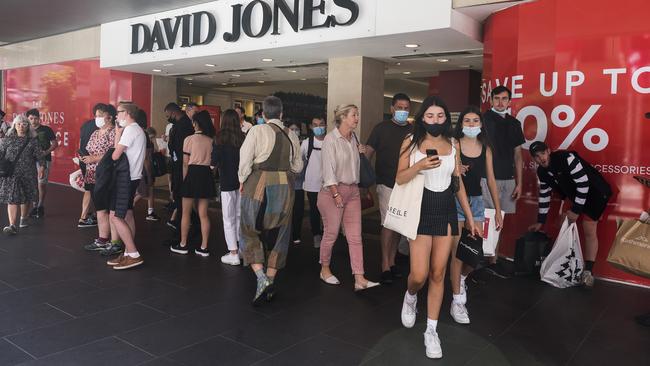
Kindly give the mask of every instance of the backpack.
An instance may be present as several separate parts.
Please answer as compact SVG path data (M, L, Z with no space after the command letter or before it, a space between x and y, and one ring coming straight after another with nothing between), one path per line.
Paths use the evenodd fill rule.
M310 136L308 139L308 146L307 159L305 167L305 172L306 172L308 164L309 164L310 158L313 151L314 150L320 151L322 149L314 147L314 136Z
M532 275L538 273L542 262L550 252L553 244L549 237L545 234L541 232L528 232L516 241L514 267L515 265L515 275L522 276Z

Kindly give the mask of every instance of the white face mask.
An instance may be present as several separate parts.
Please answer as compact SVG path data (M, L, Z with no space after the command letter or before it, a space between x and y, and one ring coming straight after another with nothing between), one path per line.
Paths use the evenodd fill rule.
M125 127L127 125L127 121L123 119L122 120L118 120L118 122L120 126L121 127Z
M507 112L505 111L501 112L497 110L496 110L493 106L492 111L498 114L502 117L506 117L505 116Z
M105 124L105 119L102 117L95 117L95 124L97 128L102 128Z

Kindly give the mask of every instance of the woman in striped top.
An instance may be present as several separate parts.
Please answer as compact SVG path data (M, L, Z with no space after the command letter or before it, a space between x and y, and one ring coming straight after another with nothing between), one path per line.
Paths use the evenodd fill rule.
M583 225L585 236L585 271L583 271L582 284L592 288L594 281L592 270L598 250L597 223L603 214L612 193L609 185L597 170L573 151L559 151L551 152L547 145L540 141L536 141L530 146L529 150L533 159L538 165L537 174L539 181L539 207L537 223L528 228L532 231L540 231L545 221L550 208L551 192L555 189L563 198L569 198L573 200L573 204L570 210L565 213L570 222L575 222L583 214Z

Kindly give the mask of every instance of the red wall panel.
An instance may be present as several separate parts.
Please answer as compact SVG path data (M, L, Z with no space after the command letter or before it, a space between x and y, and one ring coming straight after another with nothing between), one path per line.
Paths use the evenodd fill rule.
M504 83L512 89L514 75L519 94L512 97L512 113L521 120L527 141L545 140L552 149L565 148L576 151L600 170L614 190L614 195L599 227L598 233L600 246L595 272L599 276L650 286L650 280L621 272L605 262L615 234L617 218L635 218L650 205L650 190L633 180L633 175L650 175L650 157L647 146L650 136L650 121L643 116L650 108L650 37L646 18L647 1L631 0L612 5L610 0L541 0L509 8L492 15L485 25L485 52L482 99L485 108L490 108L486 97L494 86ZM499 251L508 256L514 255L514 239L520 236L528 225L536 221L537 189L535 169L527 150L524 150L525 167L524 178L524 196L518 204L518 215L508 218L503 234L507 240ZM615 90L609 69L626 69L618 77ZM557 75L556 91L551 94L554 71ZM573 72L576 86L566 84ZM557 225L551 225L549 232L554 236L558 229ZM542 73L545 77L544 87L540 87ZM556 200L552 213L560 205Z
M60 63L4 71L5 104L4 109L8 119L31 108L38 108L42 117L42 123L52 128L57 136L60 146L54 153L52 170L50 176L51 181L66 184L70 173L78 168L72 161L79 147L79 129L84 122L92 118L92 107L99 102L114 104L121 100L133 100L150 115L151 103L151 76L111 70L99 68L99 60L86 60Z

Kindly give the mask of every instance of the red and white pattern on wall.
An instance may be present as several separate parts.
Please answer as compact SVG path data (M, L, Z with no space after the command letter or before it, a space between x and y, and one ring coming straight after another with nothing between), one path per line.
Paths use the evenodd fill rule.
M92 108L98 102L115 104L119 101L133 101L150 115L151 103L151 75L101 69L98 60L84 60L7 70L3 72L5 103L4 110L8 115L4 118L8 120L32 108L38 108L41 114L41 123L52 128L56 135L59 145L53 154L50 181L62 184L69 184L69 174L78 169L72 159L78 155L80 126L86 121L93 118Z
M606 0L541 0L512 7L494 14L488 19L485 29L484 70L482 86L482 100L484 108L489 108L488 96L491 89L498 85L505 85L513 91L512 112L522 123L527 142L524 152L524 196L518 204L518 214L507 221L504 236L508 239L500 252L511 258L514 251L514 239L536 220L537 192L535 167L526 148L535 140L545 141L553 149L575 150L600 171L613 188L614 194L598 230L600 247L594 272L598 276L650 286L650 280L623 273L605 262L615 234L617 218L634 218L650 206L650 190L634 180L633 175L650 175L650 119L645 118L650 109L650 34L647 17L648 3L644 0L630 0L616 3ZM556 212L559 205L557 199L550 212ZM549 231L554 236L558 229L557 224ZM558 221L549 216L549 224Z

